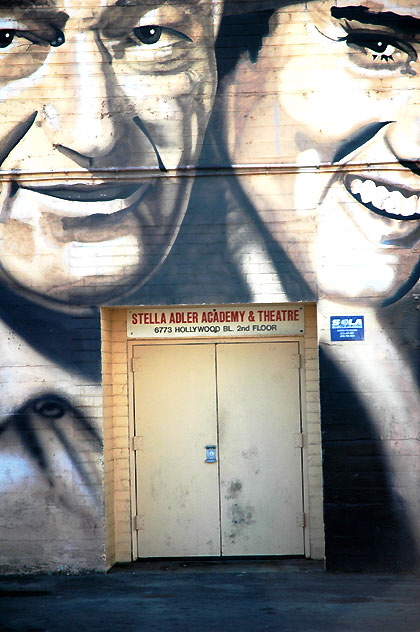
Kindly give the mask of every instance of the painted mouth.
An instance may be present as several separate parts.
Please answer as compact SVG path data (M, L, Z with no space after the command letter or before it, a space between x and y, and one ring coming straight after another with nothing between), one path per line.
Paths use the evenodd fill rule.
M18 188L59 199L64 200L82 202L96 202L116 200L124 200L128 198L136 192L140 188L138 184L126 185L110 185L106 184L96 185L88 185L78 184L76 185L68 185L40 186L36 187L21 185Z
M6 206L11 218L31 223L37 211L41 213L51 213L61 217L72 217L81 218L93 215L98 216L110 215L139 205L148 193L152 185L148 181L140 183L118 183L109 184L105 183L95 184L76 183L72 184L58 183L51 186L46 185L12 184Z
M380 216L391 219L403 221L420 220L420 195L411 190L400 187L392 186L386 183L361 176L347 175L345 178L344 183L347 190L358 202L364 205L367 209Z

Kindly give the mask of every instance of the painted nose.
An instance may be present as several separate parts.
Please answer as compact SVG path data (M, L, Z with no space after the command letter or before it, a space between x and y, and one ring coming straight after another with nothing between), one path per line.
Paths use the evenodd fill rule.
M45 99L42 111L43 125L50 142L54 145L92 159L110 154L122 136L122 122L118 113L121 107L116 107L117 94L112 67L106 60L107 52L97 39L93 31L77 32L62 46L51 51L47 86L49 98Z
M418 104L411 103L404 111L397 121L390 124L387 129L385 136L391 150L398 160L413 163L417 163L420 167L420 114Z

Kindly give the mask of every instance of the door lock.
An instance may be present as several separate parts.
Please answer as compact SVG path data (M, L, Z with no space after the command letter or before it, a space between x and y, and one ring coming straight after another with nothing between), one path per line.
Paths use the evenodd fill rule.
M206 457L205 462L208 463L213 463L217 462L216 453L216 446L214 445L207 445L206 447L205 445L206 453Z

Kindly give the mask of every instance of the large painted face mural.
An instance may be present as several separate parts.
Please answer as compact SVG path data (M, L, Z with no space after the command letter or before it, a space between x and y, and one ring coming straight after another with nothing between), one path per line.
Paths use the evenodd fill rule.
M98 306L261 304L317 301L317 320L304 354L309 385L307 408L310 448L317 451L323 430L325 525L328 554L339 561L362 554L368 559L399 558L401 541L412 559L420 546L419 455L418 296L411 292L419 278L420 200L420 131L418 113L420 86L420 9L413 0L310 0L306 2L267 0L0 0L0 431L2 515L14 515L16 533L13 556L22 565L22 541L32 541L33 521L22 519L23 512L36 517L38 532L49 533L53 560L62 533L70 562L78 557L83 537L98 560L104 554L96 534L103 529L103 456L115 438L115 491L121 491L129 438L126 336L113 328L123 311L103 310L100 324ZM367 336L362 340L333 340L328 325L332 316L364 316ZM26 559L41 559L42 549L36 542ZM128 483L124 498L130 504Z
M174 240L187 207L192 179L178 176L180 167L191 168L198 158L214 95L216 80L214 44L221 1L115 2L104 0L33 2L7 0L0 3L0 159L3 176L1 187L0 262L3 281L33 299L49 299L55 306L68 303L96 304L120 297L129 289L143 284L166 256Z
M419 178L420 132L418 117L420 26L420 8L408 0L348 2L340 0L288 5L273 11L268 32L256 61L245 54L226 84L224 108L227 116L226 140L233 165L283 166L267 175L239 175L242 186L272 234L278 240L310 284L316 276L318 287L313 288L320 296L374 302L392 302L405 294L419 278L418 243L420 236Z

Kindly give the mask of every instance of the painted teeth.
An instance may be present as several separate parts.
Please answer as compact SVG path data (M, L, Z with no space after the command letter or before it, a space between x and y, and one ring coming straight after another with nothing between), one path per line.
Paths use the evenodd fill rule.
M420 200L418 195L414 194L407 198L401 193L395 190L390 191L383 185L378 186L370 179L362 180L358 178L353 178L350 184L351 192L360 196L362 202L366 204L370 203L378 209L391 214L403 217L408 217L416 214L420 214Z

